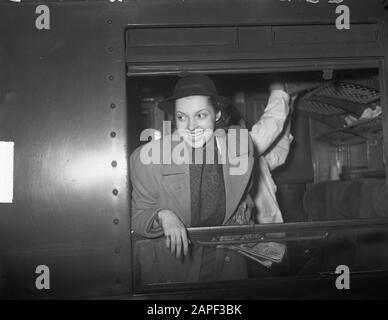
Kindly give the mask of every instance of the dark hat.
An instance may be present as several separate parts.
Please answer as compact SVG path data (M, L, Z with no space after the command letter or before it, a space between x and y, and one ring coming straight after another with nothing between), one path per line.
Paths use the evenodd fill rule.
M175 86L173 95L170 97L158 103L158 107L162 110L168 113L174 113L175 101L177 99L189 96L198 95L209 96L213 98L217 103L217 107L221 109L225 109L231 103L229 99L225 97L218 95L216 87L214 83L208 76L201 74L190 74L179 79Z

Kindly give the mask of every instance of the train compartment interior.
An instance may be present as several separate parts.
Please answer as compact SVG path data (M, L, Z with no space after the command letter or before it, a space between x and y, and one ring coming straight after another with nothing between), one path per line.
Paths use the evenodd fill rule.
M298 223L383 218L387 215L386 167L384 153L383 122L384 107L382 103L378 68L356 69L339 69L333 70L322 70L282 73L282 78L292 95L291 133L294 137L286 162L272 172L277 188L277 198L285 223ZM388 257L383 249L388 240L388 232L369 228L362 230L357 227L349 229L328 232L320 230L303 233L295 229L282 234L297 241L285 241L287 250L280 263L275 260L269 266L247 258L249 277L253 279L281 276L295 276L327 273L336 265L347 264L354 270L361 272L387 269ZM158 109L158 102L170 95L178 78L177 74L127 77L127 91L129 114L129 144L132 151L143 142L139 139L142 130L150 128L163 131L163 121L171 120L171 116ZM270 73L228 73L210 75L221 94L230 98L249 130L259 120L265 109L269 95ZM152 283L143 283L135 260L135 281L141 288Z

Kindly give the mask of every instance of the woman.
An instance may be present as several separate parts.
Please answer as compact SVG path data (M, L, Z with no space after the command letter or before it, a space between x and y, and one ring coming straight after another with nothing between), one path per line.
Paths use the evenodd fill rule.
M196 245L191 245L185 228L194 227L239 224L250 224L253 202L249 195L254 148L252 143L260 137L260 145L264 152L283 129L283 125L288 112L288 95L278 86L273 88L265 113L259 122L255 124L246 139L231 139L220 131L215 131L218 123L222 122L225 111L229 104L228 99L219 96L212 80L204 75L189 75L177 81L173 96L161 102L158 106L164 111L174 114L177 130L172 134L183 138L184 151L188 152L190 159L189 164L173 160L182 153L173 152L183 142L172 139L172 145L167 152L171 153L171 161L145 164L141 156L145 149L156 144L164 157L166 136L159 141L153 141L135 150L130 159L132 190L132 228L137 234L150 239L137 241L135 245L135 259L137 263L137 279L140 283L189 282L242 279L247 277L244 257L230 250ZM235 164L246 160L247 166L242 170L233 171ZM240 138L244 132L235 131ZM214 152L208 154L209 149Z

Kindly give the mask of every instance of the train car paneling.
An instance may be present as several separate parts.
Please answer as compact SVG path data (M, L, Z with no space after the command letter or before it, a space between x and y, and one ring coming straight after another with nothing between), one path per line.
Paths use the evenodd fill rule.
M129 1L125 2L93 1L32 1L17 3L0 0L0 117L0 141L15 141L14 199L12 204L0 204L0 250L3 297L59 298L64 297L118 296L132 293L131 271L130 216L127 159L129 154L127 113L131 117L131 107L126 105L126 59L132 58L131 47L125 49L126 29L136 27L140 30L154 26L194 27L213 26L229 26L220 45L232 49L238 34L242 52L234 53L236 60L243 53L243 60L256 55L261 51L264 58L276 58L272 65L262 60L260 68L272 70L290 67L283 59L290 56L282 48L287 48L300 61L293 66L297 70L307 64L310 68L320 66L319 59L307 63L303 58L304 54L318 58L319 44L326 41L320 29L335 23L335 5L323 3L317 5L301 2L267 1L174 1ZM364 2L353 0L347 2L355 28L351 33L352 40L363 42L356 51L353 46L344 46L341 38L333 40L332 51L336 57L383 56L382 36L376 24L387 17L380 0ZM51 274L50 290L38 290L34 283L38 276L35 272L37 265L48 265ZM46 4L50 10L50 30L35 29L36 6ZM317 44L305 44L313 38L305 38L300 29L303 24L321 24L314 28ZM133 61L151 62L145 48L140 48ZM214 56L215 62L227 66L229 57L226 52ZM197 61L196 65L199 70L208 70L215 65ZM202 40L203 34L191 34L190 38ZM144 63L137 70L141 72L150 68ZM144 39L141 34L137 34L137 43L141 44ZM265 41L251 41L255 37L264 36ZM274 37L273 47L269 46L268 37ZM291 36L289 33L288 25L295 25ZM251 66L240 61L243 69ZM160 51L152 54L162 57ZM338 60L328 63L335 66Z
M327 25L269 26L229 27L184 27L136 28L127 30L127 59L130 64L138 62L142 63L196 61L200 60L213 61L224 61L250 59L297 59L343 57L376 56L381 56L383 48L379 26L375 24L353 24L351 28L342 33L338 31L334 24Z
M2 106L7 111L1 114L0 141L15 141L14 199L12 204L0 204L0 246L2 270L4 281L4 296L53 297L75 297L116 295L129 292L130 269L129 224L126 131L125 64L123 58L123 26L119 29L112 27L103 6L85 3L58 4L50 3L51 30L40 31L35 28L35 4L11 5L1 4L1 61L7 70L2 70L4 86L2 90ZM36 290L35 280L38 276L35 271L38 265L47 265L50 270L50 290Z

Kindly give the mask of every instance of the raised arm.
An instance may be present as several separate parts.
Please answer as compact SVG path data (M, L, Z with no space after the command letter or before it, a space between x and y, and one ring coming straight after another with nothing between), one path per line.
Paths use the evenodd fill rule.
M293 136L290 132L290 123L289 121L284 132L281 138L271 149L268 153L266 153L264 157L271 171L285 163L285 161L288 155L290 149L290 145L293 140Z
M251 137L257 149L260 156L267 150L283 130L285 121L289 112L289 106L290 96L284 91L284 87L279 83L271 85L270 89L271 91L269 99L266 107L264 113L256 124L254 124L250 132Z

